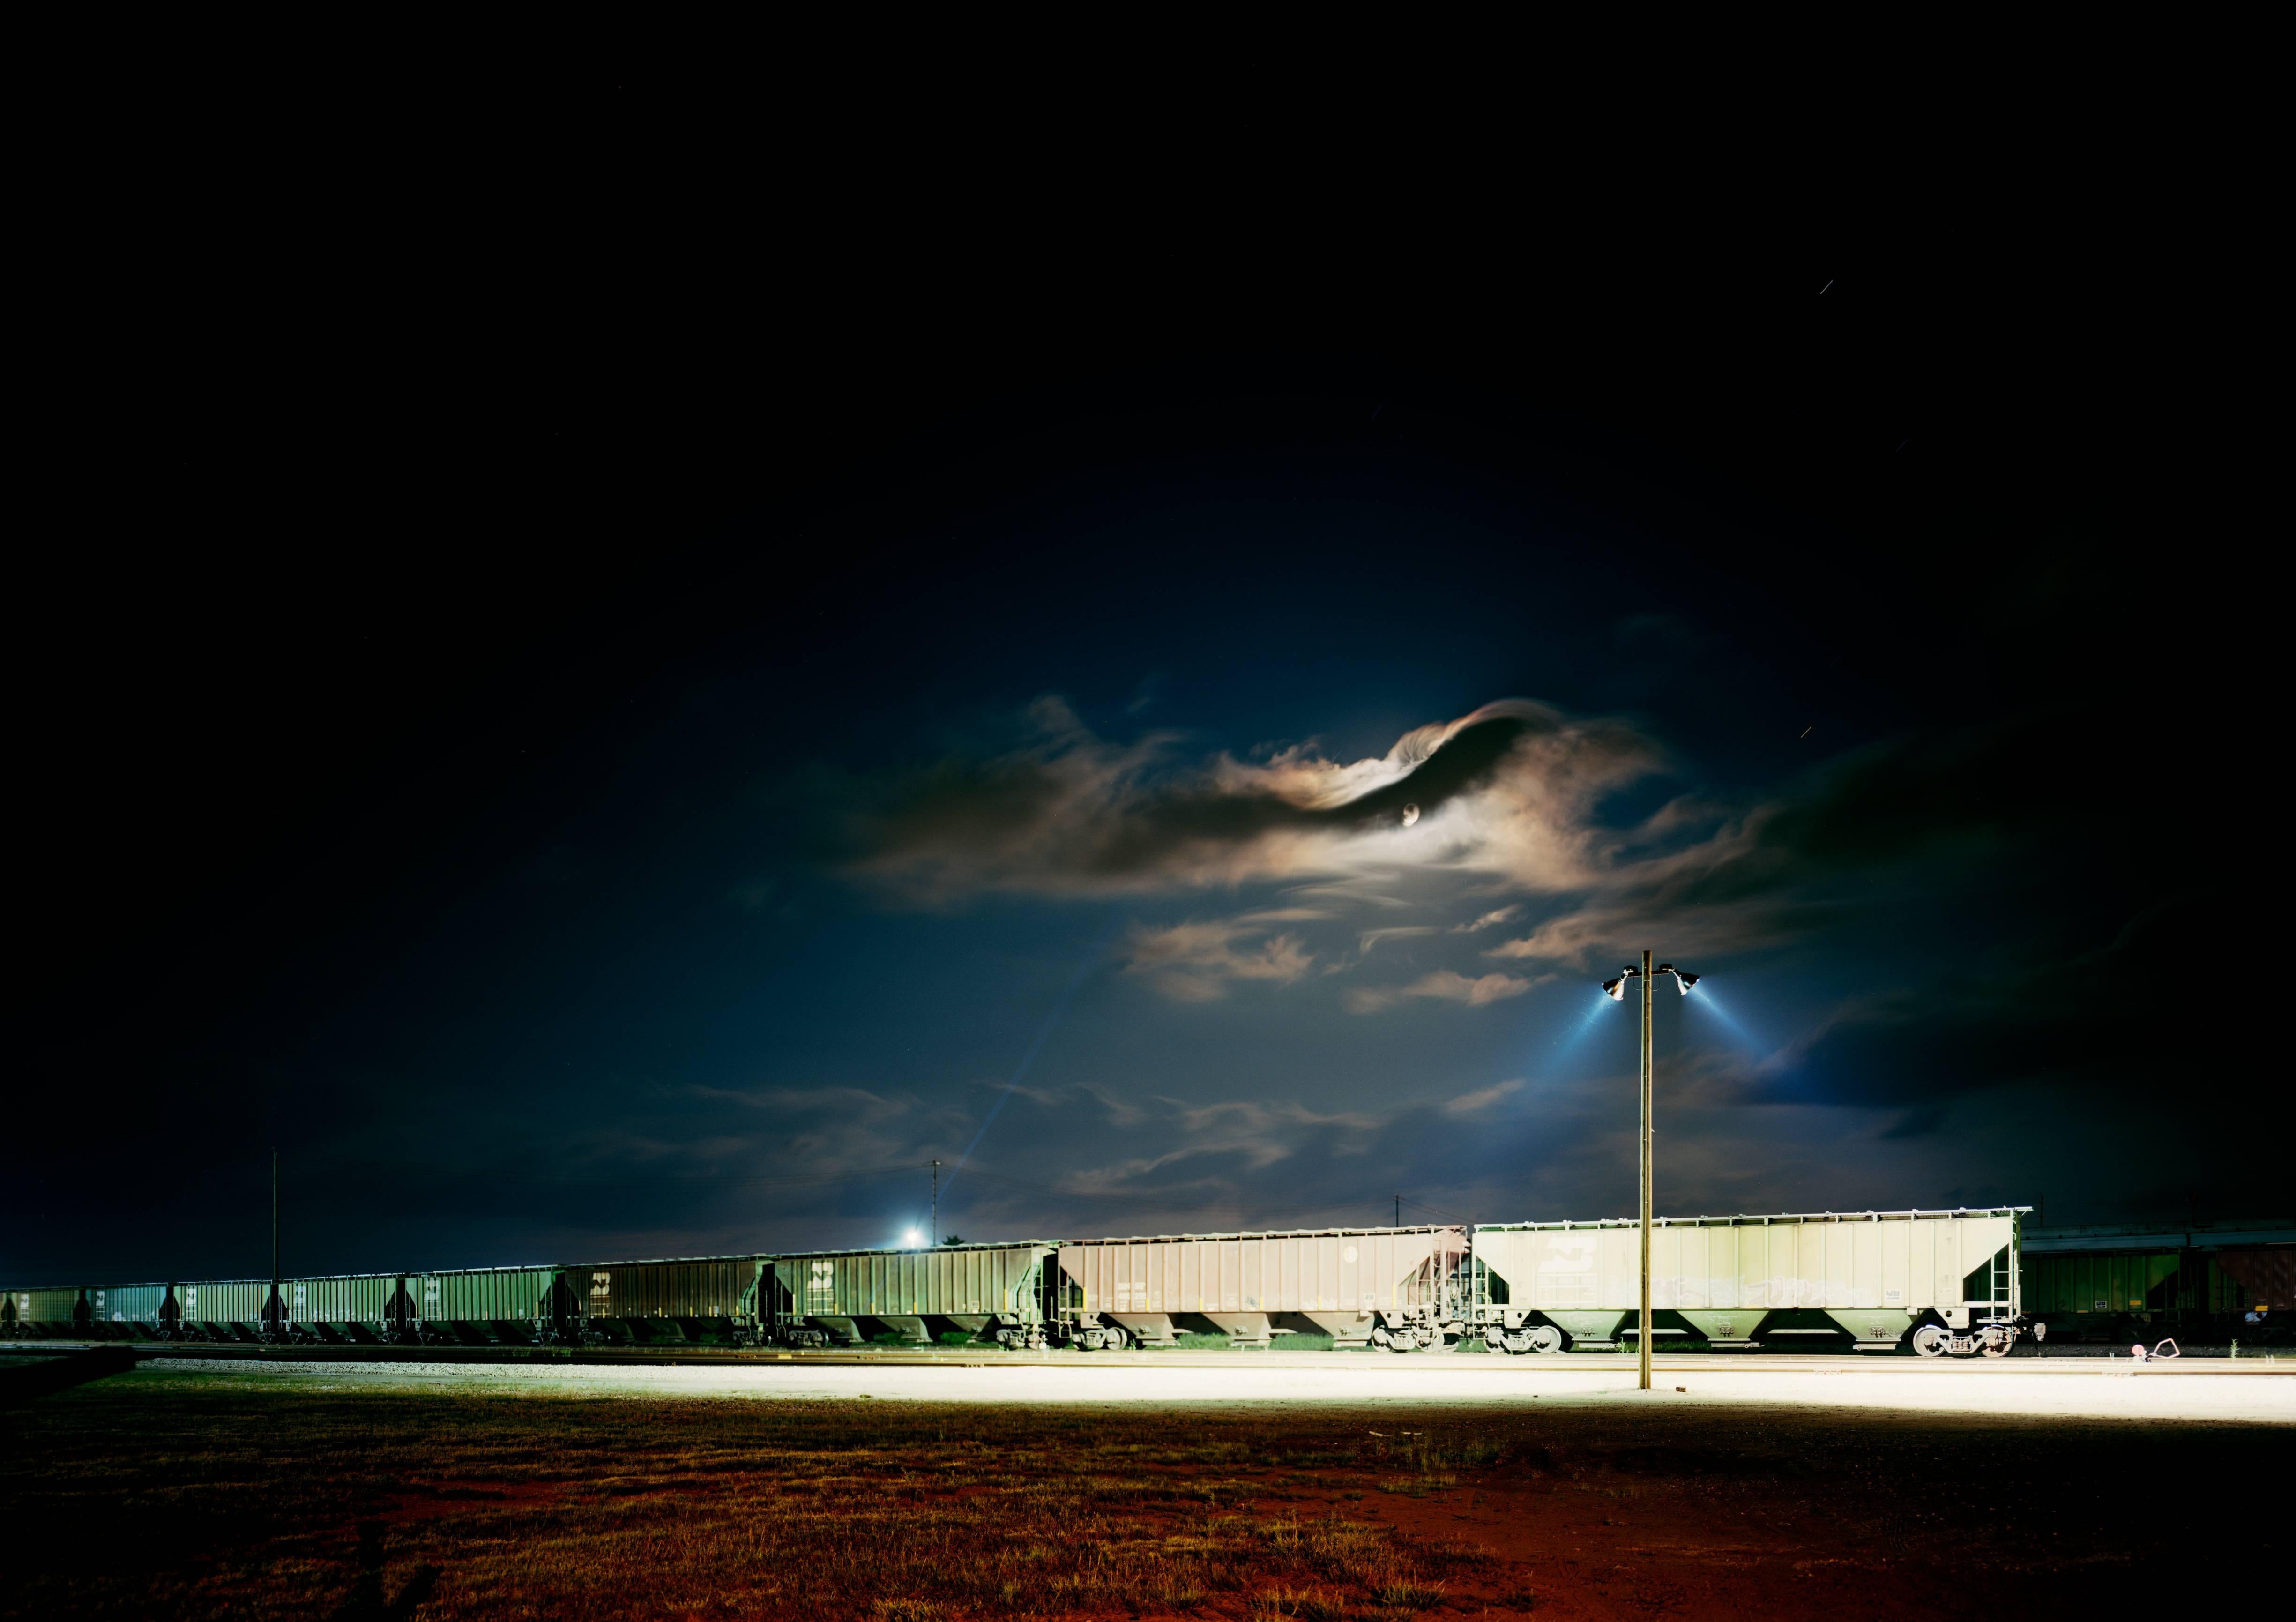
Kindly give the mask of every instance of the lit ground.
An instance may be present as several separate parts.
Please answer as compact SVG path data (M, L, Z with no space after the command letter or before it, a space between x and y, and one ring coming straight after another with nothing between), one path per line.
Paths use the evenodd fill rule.
M1796 1361L1718 1370L1713 1358L1660 1359L1660 1392L1634 1393L1631 1370L1544 1359L1219 1357L996 1364L881 1358L685 1365L276 1362L169 1358L0 1411L0 1519L11 1542L0 1618L520 1619L862 1618L871 1622L987 1622L1021 1617L1159 1622L1386 1622L1480 1617L1914 1619L1980 1611L2021 1619L2154 1614L2156 1598L2191 1600L2196 1570L2230 1574L2240 1594L2264 1601L2292 1552L2288 1472L2296 1370L2269 1365L2242 1372Z
M1047 1360L906 1361L886 1356L690 1364L359 1363L168 1360L178 1378L199 1374L320 1392L399 1390L605 1396L885 1399L955 1404L1588 1404L1651 1402L1718 1405L1811 1406L1948 1413L2296 1423L2296 1361L2138 1365L2127 1361L1936 1361L1776 1358L1720 1364L1711 1356L1654 1358L1653 1393L1639 1392L1632 1359L1215 1354L1152 1354Z

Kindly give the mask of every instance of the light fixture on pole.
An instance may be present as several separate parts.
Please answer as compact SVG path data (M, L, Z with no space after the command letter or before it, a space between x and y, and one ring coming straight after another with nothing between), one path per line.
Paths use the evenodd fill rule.
M1701 976L1668 964L1652 965L1652 953L1644 951L1640 966L1627 966L1618 976L1602 983L1601 990L1614 1000L1623 1001L1627 981L1641 980L1644 992L1640 1026L1640 1227L1638 1360L1640 1389L1651 1389L1652 1174L1652 1063L1651 994L1656 976L1671 976L1676 979L1678 992L1685 996Z

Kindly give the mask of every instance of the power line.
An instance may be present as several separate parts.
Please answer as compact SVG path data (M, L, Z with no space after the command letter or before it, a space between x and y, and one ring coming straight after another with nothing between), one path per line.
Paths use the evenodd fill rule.
M1443 1218L1447 1221L1463 1223L1468 1220L1415 1198L1398 1195L1398 1198L1402 1205L1407 1205Z

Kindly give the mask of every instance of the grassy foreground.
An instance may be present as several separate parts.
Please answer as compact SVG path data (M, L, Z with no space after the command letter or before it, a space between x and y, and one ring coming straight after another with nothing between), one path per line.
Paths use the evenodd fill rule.
M16 1550L0 1605L6 1617L538 1618L850 1617L902 1622L1004 1617L1399 1619L1418 1616L1810 1616L1813 1603L1868 1618L1934 1614L1939 1587L1973 1582L2026 1617L2070 1614L2125 1586L2200 1527L2113 1481L2284 1482L2286 1436L2249 1428L2073 1427L1769 1411L1456 1410L979 1408L856 1401L671 1400L295 1389L248 1373L188 1374L148 1368L0 1414L0 1517ZM2266 1557L2289 1536L2267 1494L2249 1518L2218 1502L2206 1529Z
M1458 1573L1490 1565L1488 1557L1336 1513L1276 1511L1283 1474L1333 1469L1420 1483L1415 1447L1285 1435L1288 1427L1100 1412L955 1409L864 1402L628 1401L497 1396L306 1396L232 1379L147 1373L71 1393L9 1416L0 1514L37 1558L9 1585L7 1614L291 1618L370 1614L567 1619L632 1616L846 1616L923 1619L971 1615L1413 1615L1439 1601Z

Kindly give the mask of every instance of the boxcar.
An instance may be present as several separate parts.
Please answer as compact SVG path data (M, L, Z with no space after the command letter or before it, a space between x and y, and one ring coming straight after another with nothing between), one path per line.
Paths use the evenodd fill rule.
M819 1252L770 1257L760 1280L760 1330L765 1338L787 1345L857 1344L873 1339L922 1345L942 1336L989 1340L1008 1347L1046 1345L1053 1244L1034 1241L998 1245L955 1245L920 1250Z
M1697 1338L1718 1348L1840 1343L1845 1336L1860 1350L1892 1350L1907 1342L1922 1354L2005 1354L2030 1323L2021 1313L2016 1256L2021 1206L1997 1209L1658 1219L1652 1231L1652 1335ZM1639 1229L1633 1218L1593 1222L1479 1225L1473 1231L1474 1318L1491 1346L1518 1353L1610 1348L1639 1331Z
M568 1270L571 1279L579 1282L587 1337L650 1343L691 1341L747 1345L757 1339L758 1281L764 1258L750 1256L597 1264Z
M1267 1346L1276 1333L1328 1333L1335 1348L1380 1345L1400 1352L1435 1345L1445 1333L1457 1334L1466 1304L1464 1273L1469 1252L1467 1230L1456 1225L1110 1239L1063 1243L1057 1253L1063 1289L1059 1307L1069 1343L1092 1348L1115 1344L1171 1345L1182 1330L1226 1335L1232 1345Z

